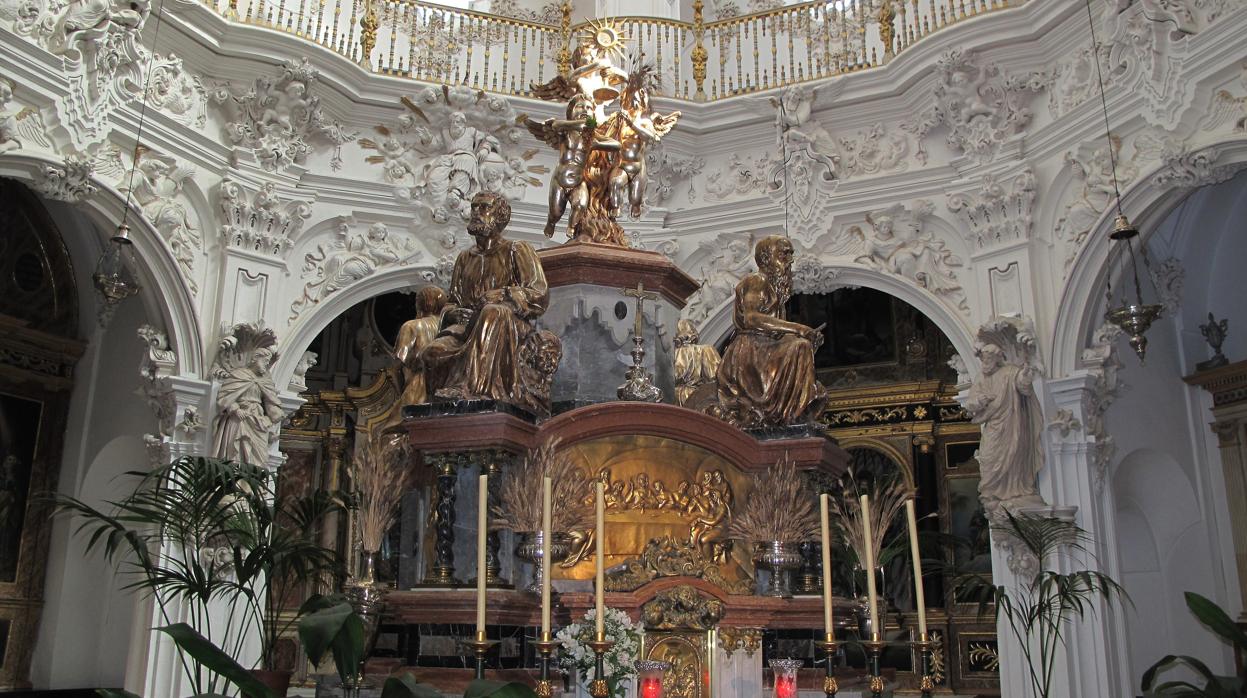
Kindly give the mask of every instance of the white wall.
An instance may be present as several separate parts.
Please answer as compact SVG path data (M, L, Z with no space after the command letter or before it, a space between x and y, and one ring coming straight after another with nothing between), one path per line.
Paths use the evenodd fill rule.
M96 337L79 364L66 437L65 458L58 490L107 510L106 502L120 497L132 489L134 480L121 475L128 471L146 469L148 461L141 435L152 430L154 419L141 398L137 397L139 359L144 347L135 334L139 325L146 321L142 307L134 301L122 304L105 330ZM136 595L120 589L129 579L115 574L99 552L84 556L83 539L72 536L73 522L62 517L53 523L45 588L45 609L32 665L32 681L36 686L50 688L123 687L135 613Z

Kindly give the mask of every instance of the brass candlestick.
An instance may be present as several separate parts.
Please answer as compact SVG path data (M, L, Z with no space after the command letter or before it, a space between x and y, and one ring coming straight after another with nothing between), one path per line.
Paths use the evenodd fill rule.
M499 643L495 641L487 640L483 630L478 630L474 640L464 642L464 644L471 648L475 656L475 679L481 679L485 678L484 674L485 670L485 657L492 647Z
M933 644L930 640L927 634L923 633L918 640L913 643L914 648L918 650L921 656L922 670L919 688L923 697L930 697L934 689L933 664Z
M540 678L535 688L535 692L538 698L552 698L554 694L553 682L551 678L551 662L553 654L560 644L552 639L551 633L543 632L541 640L534 643L541 658L541 669Z
M868 655L869 689L872 697L881 698L884 690L884 683L880 666L881 655L886 643L880 640L880 636L877 632L872 634L872 640L863 643Z
M610 689L604 675L604 655L616 642L607 640L603 636L595 640L587 643L595 654L595 662L594 677L589 686L589 693L592 698L610 698Z
M826 674L823 684L823 691L828 698L834 698L838 692L838 683L835 674L835 660L838 649L838 645L833 634L828 633L822 641L816 641L816 645L826 654L827 658Z

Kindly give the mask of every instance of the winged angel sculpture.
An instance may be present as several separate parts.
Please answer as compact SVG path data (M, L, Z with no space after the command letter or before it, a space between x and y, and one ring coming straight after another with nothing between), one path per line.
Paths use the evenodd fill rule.
M616 220L627 210L632 219L641 215L647 182L646 151L672 130L682 113L660 114L651 108L650 97L658 88L657 73L651 64L639 64L630 73L614 65L611 54L621 52L625 38L608 19L593 25L590 33L582 37L572 56L572 73L557 76L545 84L532 84L533 93L546 100L567 102L565 117L523 122L534 136L559 151L559 161L551 180L548 217L544 232L550 238L569 208L568 239L628 246L626 234ZM607 108L618 99L620 108L608 115Z

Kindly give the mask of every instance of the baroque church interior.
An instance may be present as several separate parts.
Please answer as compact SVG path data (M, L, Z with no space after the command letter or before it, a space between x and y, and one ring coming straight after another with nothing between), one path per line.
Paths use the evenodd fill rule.
M712 698L919 695L1067 698L1242 694L1247 668L1247 273L1247 3L1242 0L228 0L0 0L0 695L227 696Z

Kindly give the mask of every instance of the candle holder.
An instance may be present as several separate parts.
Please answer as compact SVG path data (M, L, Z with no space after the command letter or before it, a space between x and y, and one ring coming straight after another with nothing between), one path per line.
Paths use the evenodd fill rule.
M919 686L922 696L927 697L931 696L934 689L933 664L933 644L924 632L918 640L913 642L914 648L920 653L922 670Z
M603 637L587 643L595 655L594 677L589 686L589 693L592 698L610 698L610 688L605 678L604 661L604 654L611 649L616 642L608 640Z
M649 660L641 660L634 663L638 674L638 698L663 698L663 678L666 672L671 668L671 664L663 661Z
M826 654L827 660L826 673L823 684L823 691L828 698L834 698L838 692L838 684L835 672L835 662L838 649L838 645L833 634L827 634L823 640L816 642L816 645Z
M881 698L884 688L884 681L881 674L880 663L882 652L886 645L880 638L879 633L873 633L871 640L863 643L868 655L868 670L869 688L871 696L875 698Z
M481 630L476 633L475 639L463 642L467 647L471 648L475 656L475 679L481 679L485 678L484 674L485 670L485 655L499 642L486 639L484 630Z
M774 698L798 698L798 671L803 665L803 660L787 659L772 659L768 662L774 676Z
M552 698L554 694L554 686L551 675L551 664L552 658L559 645L558 641L553 640L550 632L544 632L540 640L534 643L541 658L540 678L535 689L538 698Z

